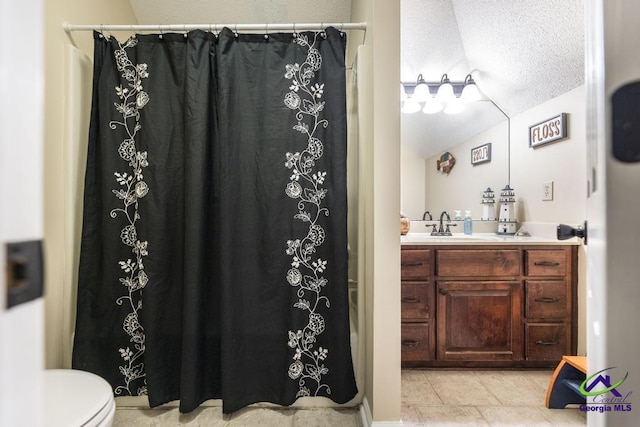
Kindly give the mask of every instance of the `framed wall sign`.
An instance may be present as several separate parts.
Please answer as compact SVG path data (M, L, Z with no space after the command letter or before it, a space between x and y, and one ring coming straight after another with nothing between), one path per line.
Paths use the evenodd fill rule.
M487 162L491 161L491 143L487 143L485 144L471 149L471 164L474 165L481 163Z
M567 137L567 113L561 113L561 114L529 127L529 146L532 148L545 144L563 139Z

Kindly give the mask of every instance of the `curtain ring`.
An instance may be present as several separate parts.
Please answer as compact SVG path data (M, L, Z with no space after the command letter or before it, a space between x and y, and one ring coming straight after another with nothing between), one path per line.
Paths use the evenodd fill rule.
M343 37L344 37L344 22L341 23L340 32L340 36Z
M297 37L296 24L294 21L293 26L293 40L294 42Z
M237 22L234 27L234 37L237 38L239 37L237 30Z
M321 30L320 35L324 38L326 39L326 33L324 29L324 24L325 23L321 22Z
M186 24L184 24L183 27L184 34L184 38L188 38L187 30L186 28Z
M159 36L158 36L160 40L163 40L163 32L161 27L159 28L160 34Z
M269 39L268 29L268 25L270 24L266 23L265 26L265 30L264 39L267 40Z
M99 35L100 38L104 38L104 36L103 32L104 24L100 24L100 28Z

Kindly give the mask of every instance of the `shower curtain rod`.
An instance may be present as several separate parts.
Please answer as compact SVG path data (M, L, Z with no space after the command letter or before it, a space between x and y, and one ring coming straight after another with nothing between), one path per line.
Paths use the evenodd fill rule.
M330 27L334 27L340 30L366 30L366 22L346 23L275 23L253 24L171 24L149 25L97 25L93 24L87 25L75 25L65 21L62 28L68 33L75 31L130 31L134 32L139 31L179 31L177 32L197 30L212 31L218 32L225 27L238 31L319 31Z

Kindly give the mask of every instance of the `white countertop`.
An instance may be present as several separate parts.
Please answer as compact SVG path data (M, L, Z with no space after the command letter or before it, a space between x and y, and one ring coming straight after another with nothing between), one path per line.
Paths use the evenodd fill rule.
M474 233L470 235L466 235L462 233L455 233L451 236L431 236L430 233L409 233L401 237L401 245L499 245L580 245L580 241L576 236L566 240L558 240L553 238L533 236L529 237L510 236L500 235L493 233Z

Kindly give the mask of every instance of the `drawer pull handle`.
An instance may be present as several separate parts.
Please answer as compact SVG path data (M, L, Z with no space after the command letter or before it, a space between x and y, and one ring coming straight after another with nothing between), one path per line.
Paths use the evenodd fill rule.
M554 346L560 344L560 342L559 341L549 342L540 341L536 341L535 343L536 345L547 346Z
M543 303L556 303L560 301L558 298L544 297L540 298L536 298L534 301L536 302Z
M405 297L401 299L402 304L403 303L420 303L421 301L420 299L416 298L409 297Z
M424 264L421 262L404 262L400 264L402 265L400 266L405 267L416 267L421 266Z
M420 341L412 340L402 340L401 344L403 345L401 346L412 347L416 347L420 345L421 345L421 343Z
M534 262L534 265L537 266L552 267L556 267L560 265L560 263L558 262L545 261L542 261L538 262Z

